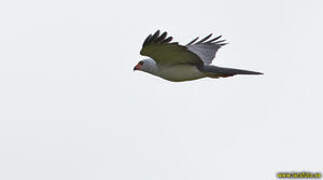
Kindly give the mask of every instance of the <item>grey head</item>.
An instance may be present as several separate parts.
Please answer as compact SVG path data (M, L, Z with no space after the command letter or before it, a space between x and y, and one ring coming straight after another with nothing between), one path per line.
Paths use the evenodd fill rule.
M148 59L144 59L138 62L138 64L133 68L134 72L136 70L143 71L148 73L153 74L155 75L158 71L158 66L156 62L152 59L150 58L146 58Z

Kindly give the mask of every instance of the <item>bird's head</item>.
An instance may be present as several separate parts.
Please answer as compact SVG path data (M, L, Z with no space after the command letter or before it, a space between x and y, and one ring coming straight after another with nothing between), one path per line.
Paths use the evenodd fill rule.
M134 71L137 70L146 72L154 74L158 71L158 67L156 63L153 59L144 59L140 61L139 61L137 65L133 68Z

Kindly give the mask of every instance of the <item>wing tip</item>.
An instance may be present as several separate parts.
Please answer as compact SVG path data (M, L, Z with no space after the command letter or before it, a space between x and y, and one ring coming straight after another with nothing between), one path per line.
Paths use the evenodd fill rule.
M227 40L223 40L217 41L218 40L223 36L221 35L214 37L216 38L210 39L212 37L213 33L211 33L199 41L197 43L196 41L200 38L198 37L197 37L188 43L187 42L186 46L198 44L204 44L202 43L211 44L216 44L222 46L226 45L227 44L229 43L225 42Z
M170 43L173 39L173 37L171 36L166 36L168 35L167 31L162 32L158 29L155 33L151 34L150 33L144 41L143 45L142 45L143 47L152 43L152 42L155 43L159 43L161 44L166 43Z

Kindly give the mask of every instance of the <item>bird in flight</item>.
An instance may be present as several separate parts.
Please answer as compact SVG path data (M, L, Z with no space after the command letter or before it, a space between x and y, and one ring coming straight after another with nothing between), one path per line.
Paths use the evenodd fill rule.
M141 55L151 57L138 62L134 69L152 74L167 80L175 82L194 80L207 77L213 78L228 77L240 74L243 75L258 75L263 74L259 72L237 69L220 67L211 65L212 61L215 57L217 50L227 44L224 40L220 40L221 36L211 38L212 34L209 35L198 41L198 37L194 39L186 45L181 45L177 42L172 42L172 36L167 37L167 32L160 33L158 29L154 34L150 34L145 40L142 46L140 53Z

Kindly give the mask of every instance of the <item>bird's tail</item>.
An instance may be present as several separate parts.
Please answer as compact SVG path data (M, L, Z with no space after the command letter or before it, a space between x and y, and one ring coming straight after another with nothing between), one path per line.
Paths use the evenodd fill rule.
M215 78L224 77L228 77L241 74L242 75L261 75L264 73L252 71L246 70L237 69L229 68L218 67L216 66L207 65L200 68L201 71L205 73L208 77Z

